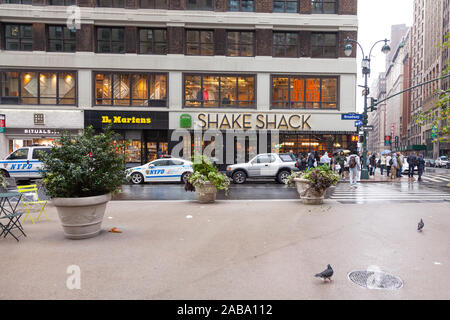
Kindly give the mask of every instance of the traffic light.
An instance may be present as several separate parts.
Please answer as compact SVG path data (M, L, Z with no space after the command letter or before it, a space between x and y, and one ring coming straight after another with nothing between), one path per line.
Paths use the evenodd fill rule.
M359 141L360 143L364 143L364 136L363 135L359 137Z
M359 142L359 136L352 136L352 142Z
M371 98L371 103L370 108L371 112L372 112L378 109L376 106L378 102L378 99Z

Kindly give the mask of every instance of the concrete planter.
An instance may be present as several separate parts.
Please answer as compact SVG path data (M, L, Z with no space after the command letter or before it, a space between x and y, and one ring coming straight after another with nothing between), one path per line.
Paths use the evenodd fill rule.
M312 183L308 180L304 179L294 179L295 183L302 202L303 203L309 205L320 205L324 203L324 198L327 190L326 189L321 192L319 192L313 188L311 188Z
M111 199L111 194L106 195L81 198L54 198L53 203L56 208L63 227L64 233L66 238L75 240L91 238L97 236L100 232L104 214L107 204Z
M205 204L210 203L214 203L216 199L217 191L217 189L214 184L208 181L205 184L198 186L195 187L197 196L199 202Z

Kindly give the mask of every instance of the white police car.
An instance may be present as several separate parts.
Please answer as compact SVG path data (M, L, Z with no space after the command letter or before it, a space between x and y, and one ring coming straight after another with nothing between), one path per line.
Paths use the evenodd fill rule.
M193 171L192 162L183 159L173 158L167 158L165 159L158 159L142 166L132 168L126 170L127 176L133 184L141 184L147 182L185 182L186 180Z
M7 177L17 178L15 180L20 180L37 179L41 177L42 162L39 161L39 153L44 152L49 153L52 147L44 146L39 146L35 145L30 147L23 147L18 149L9 155L7 156L5 160L0 161L0 173Z

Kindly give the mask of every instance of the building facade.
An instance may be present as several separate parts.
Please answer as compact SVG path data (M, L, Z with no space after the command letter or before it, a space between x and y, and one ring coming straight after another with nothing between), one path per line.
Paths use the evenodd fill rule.
M116 0L56 0L2 0L0 23L0 75L1 79L0 114L6 115L6 132L0 135L1 157L24 145L52 142L63 129L75 133L89 126L99 129L109 125L130 143L125 152L130 163L143 163L153 160L158 152L169 153L182 144L182 156L190 156L195 145L203 149L211 145L233 141L234 149L245 151L246 157L265 151L265 146L283 152L332 151L336 148L353 148L352 137L355 133L354 122L341 120L341 114L355 112L356 80L357 76L356 55L347 58L344 52L345 38L357 38L357 0L244 1L227 0ZM231 134L236 131L255 134L257 141L249 134L242 139ZM207 129L221 130L212 138L206 135ZM72 12L66 6L79 5Z

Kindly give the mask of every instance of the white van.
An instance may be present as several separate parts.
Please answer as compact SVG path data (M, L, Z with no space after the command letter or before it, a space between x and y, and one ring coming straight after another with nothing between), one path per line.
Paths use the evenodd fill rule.
M0 173L7 177L12 177L17 179L15 180L21 180L36 179L41 177L41 173L42 163L39 159L39 153L44 152L49 153L52 147L44 146L38 146L34 145L30 147L23 147L15 151L8 156L7 156L5 160L0 161Z

